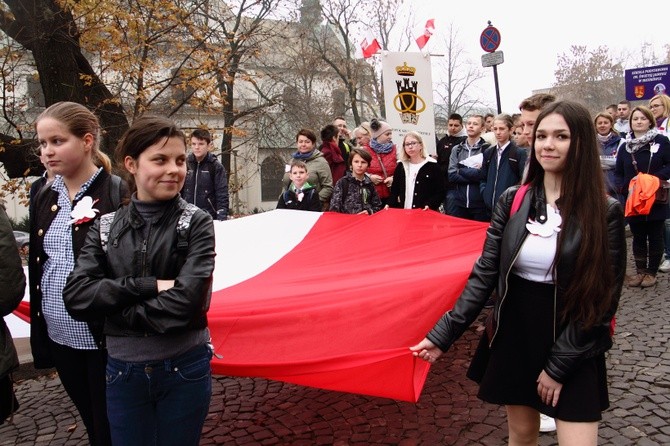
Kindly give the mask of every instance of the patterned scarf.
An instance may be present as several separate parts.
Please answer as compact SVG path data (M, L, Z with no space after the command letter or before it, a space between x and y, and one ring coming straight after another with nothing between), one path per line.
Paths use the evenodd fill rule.
M376 153L381 154L385 154L390 153L393 149L394 145L393 142L385 143L380 143L375 139L371 139L370 142L370 146L375 152Z
M626 151L629 153L636 153L639 149L647 144L654 139L657 134L660 134L656 128L652 128L645 133L642 137L638 138L633 138L634 133L632 131L626 135Z

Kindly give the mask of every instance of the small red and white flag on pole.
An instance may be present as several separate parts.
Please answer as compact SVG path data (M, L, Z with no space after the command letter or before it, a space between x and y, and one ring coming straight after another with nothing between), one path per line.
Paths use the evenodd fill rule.
M425 28L423 34L416 39L416 42L419 48L419 49L423 49L432 35L435 29L434 19L429 19L426 23Z
M372 34L368 32L363 39L360 44L362 52L363 57L367 59L367 58L371 57L376 54L382 49L378 42L376 38L372 36Z

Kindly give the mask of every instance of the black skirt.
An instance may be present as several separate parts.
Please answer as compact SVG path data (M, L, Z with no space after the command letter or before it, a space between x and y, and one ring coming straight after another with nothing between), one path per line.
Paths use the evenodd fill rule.
M532 282L511 274L509 282L509 288L500 316L500 326L491 349L485 331L466 375L480 384L478 398L490 403L505 405L523 405L560 420L579 422L601 421L601 412L609 407L605 358L604 354L583 361L563 385L557 406L553 407L543 404L537 392L537 379L545 364L554 341L554 285Z

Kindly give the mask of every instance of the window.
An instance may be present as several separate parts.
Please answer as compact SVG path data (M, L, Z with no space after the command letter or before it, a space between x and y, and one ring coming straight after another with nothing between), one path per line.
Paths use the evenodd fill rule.
M285 163L281 159L274 155L270 155L263 160L261 164L261 201L272 201L276 202L283 190L282 181L285 171Z
M33 106L41 107L45 107L45 101L43 92L41 84L39 80L39 77L36 72L35 74L30 74L26 77L27 87L27 95L30 101Z

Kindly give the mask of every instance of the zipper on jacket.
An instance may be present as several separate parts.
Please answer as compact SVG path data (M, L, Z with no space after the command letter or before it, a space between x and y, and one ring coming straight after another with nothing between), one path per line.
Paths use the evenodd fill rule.
M467 183L466 186L466 208L468 209L470 208L469 191L470 187L470 183ZM471 152L472 150L466 140L465 144L468 151L468 159L471 155Z
M556 331L557 321L557 291L558 277L557 268L556 271L556 277L554 285L554 295L553 316L553 325L552 329L553 335L553 340L555 344L557 337Z
M495 328L494 332L489 341L489 348L491 347L494 340L498 332L500 324L501 312L502 306L507 295L509 290L509 285L508 281L511 270L517 259L520 254L520 251L523 244L528 236L528 232L525 230L525 236L519 245L516 251L509 268L505 275L505 292L503 296L499 296L500 300L498 307L498 317L495 323ZM495 316L495 305L493 309ZM509 225L509 218L507 223Z
M147 255L147 250L149 234L147 234L147 236L144 240L142 244L141 253L141 259L140 263L142 272L141 277L146 277L147 275L146 261Z
M198 183L199 174L200 170L200 166L201 162L196 160L196 166L194 174L194 179L193 200L193 204L197 206Z
M496 197L497 183L499 174L499 170L501 161L500 157L498 157L495 178L493 188L493 190L491 207L492 211L495 207L496 203L495 195Z
M124 233L128 230L129 226L129 225L126 224L121 228L117 234L115 234L114 238L111 243L111 244L114 248L118 247L118 244L119 240ZM111 232L111 225L110 227L110 234Z
M524 244L522 242L518 249L509 269L505 276L505 294L500 297L500 304L498 305L498 309L501 309L504 300L507 295L509 288L508 281L509 275L511 271L511 267L516 261L520 253L521 246ZM558 278L557 276L554 285L554 292L553 315L553 325L552 329L553 335L553 341L556 342L556 330L557 310L556 312L557 304L557 288ZM495 322L495 330L489 342L489 348L491 348L493 341L497 334L500 324L500 317L501 311L499 311L498 318ZM527 233L523 241L526 239L528 235Z

